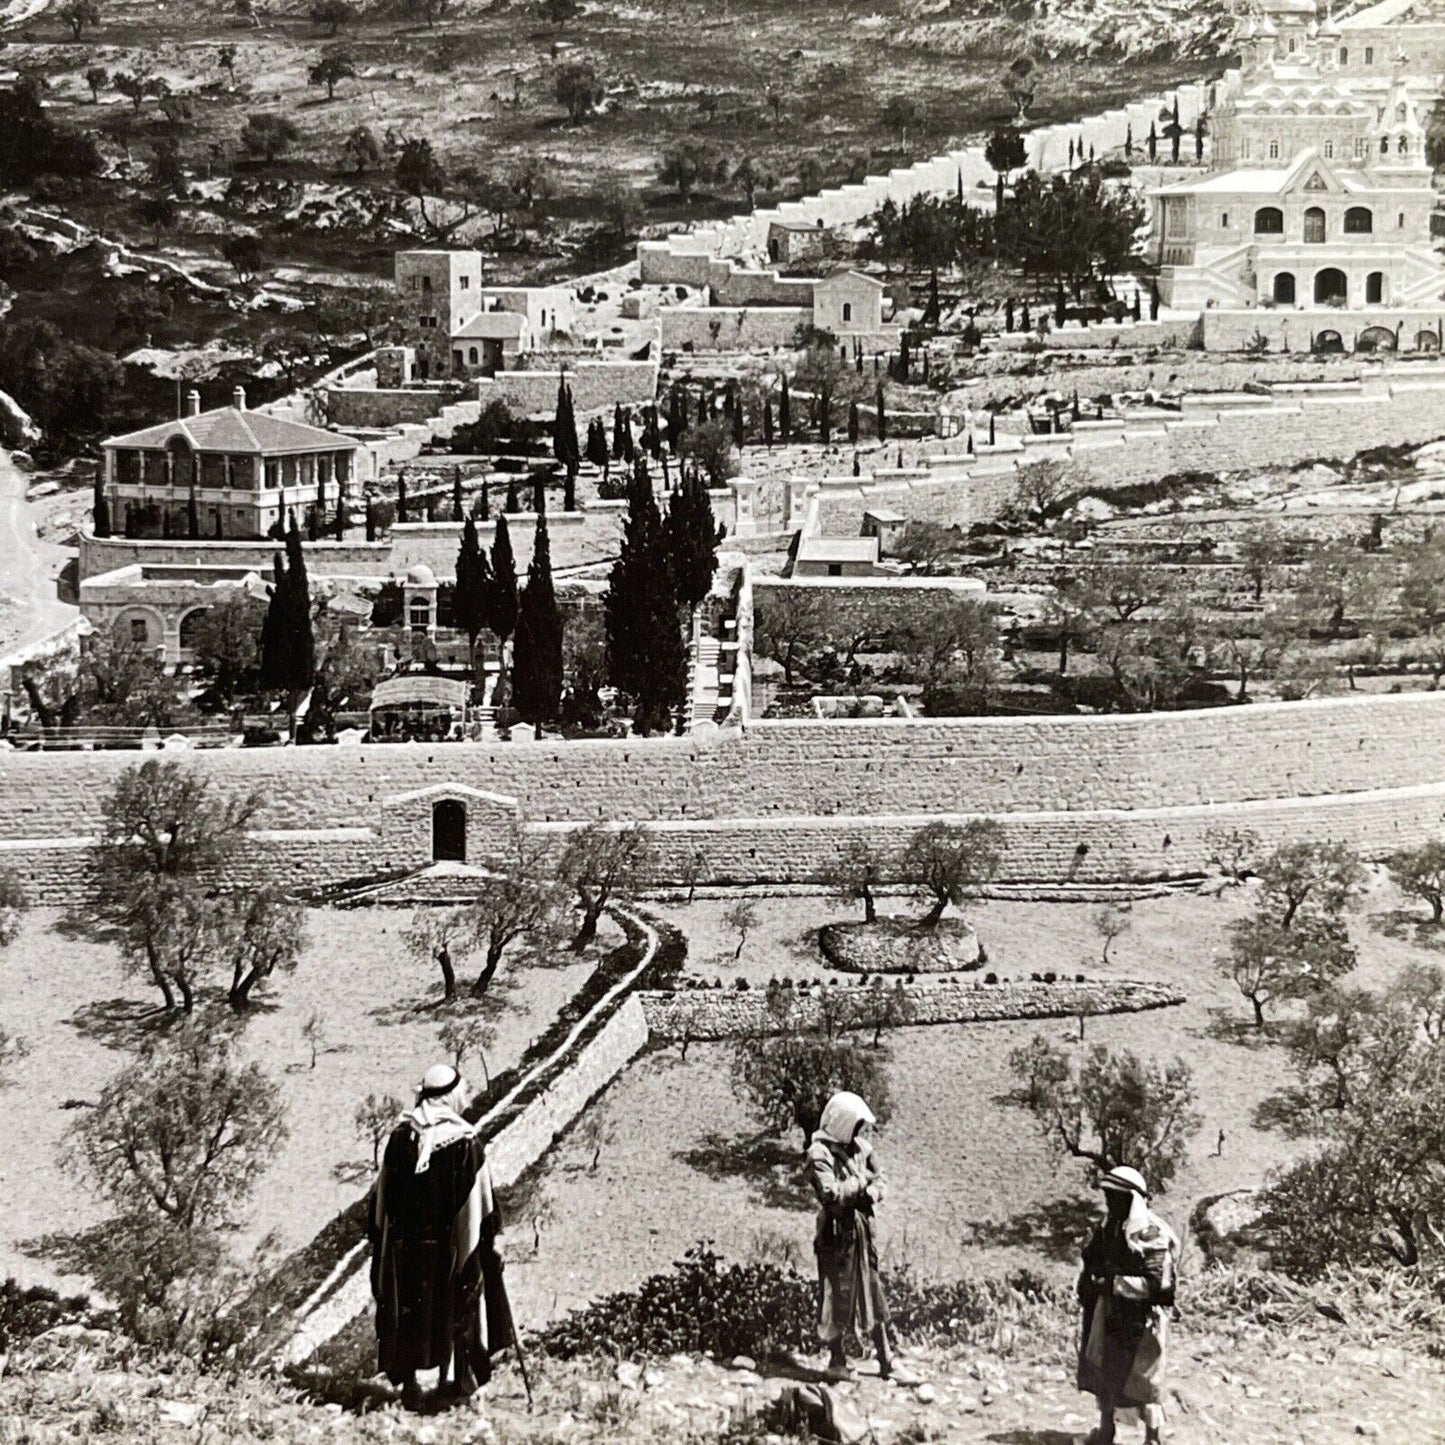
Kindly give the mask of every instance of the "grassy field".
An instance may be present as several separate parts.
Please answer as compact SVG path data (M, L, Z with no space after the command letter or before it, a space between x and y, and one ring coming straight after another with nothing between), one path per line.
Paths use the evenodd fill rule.
M581 1142L563 1143L515 1211L530 1242L530 1220L539 1213L545 1221L536 1258L518 1258L512 1283L530 1318L545 1317L608 1290L629 1286L705 1237L730 1257L788 1250L811 1268L812 1207L798 1171L798 1138L760 1138L733 1084L727 1046L692 1044L684 1063L677 1047L646 1056L595 1105L611 1139L594 1174ZM1066 1274L1097 1202L1084 1191L1084 1168L1050 1152L1029 1117L1005 1101L1012 1084L1005 1056L1040 1030L1059 1043L1078 1039L1072 1021L916 1028L896 1033L891 1042L894 1113L878 1144L893 1187L882 1228L885 1254L937 1277L1022 1263ZM1184 1057L1194 1073L1203 1125L1161 1211L1182 1231L1197 1199L1257 1184L1293 1147L1251 1126L1254 1107L1286 1078L1283 1053L1244 1027L1248 1006L1213 967L1227 924L1247 906L1243 893L1187 895L1134 903L1132 931L1116 943L1108 970L1102 969L1090 905L986 902L973 915L992 967L1007 977L1049 968L1169 982L1189 996L1180 1009L1089 1021L1086 1039L1160 1058ZM825 897L758 900L758 923L734 965L735 930L722 921L730 903L709 900L662 911L690 937L689 970L722 978L821 975L810 940L819 925L848 911ZM1401 900L1381 882L1352 926L1362 960L1354 982L1378 985L1410 959L1437 958L1434 934L1396 925ZM904 900L888 900L883 912L905 911Z
M437 1041L439 976L406 952L399 938L410 916L407 910L314 911L310 919L307 948L295 975L281 980L244 1028L242 1048L282 1085L291 1133L258 1189L241 1240L249 1247L271 1232L282 1249L297 1248L364 1190L370 1178L370 1147L353 1132L353 1114L366 1094L392 1094L410 1103L410 1091L427 1066L443 1054ZM11 1084L0 1092L0 1163L0 1274L44 1281L65 1270L65 1253L34 1246L40 1236L81 1231L104 1218L104 1204L62 1171L65 1130L157 1021L153 1014L155 995L138 979L124 977L114 948L75 937L56 911L35 910L19 940L0 957L5 1029L24 1038L30 1051L10 1072ZM493 1073L512 1066L596 965L595 949L576 962L569 953L560 967L503 964L514 983L495 1019L496 1041L486 1060ZM313 1012L320 1017L324 1037L314 1065L302 1029ZM597 948L613 947L621 936L608 924ZM479 1089L483 1071L473 1058L463 1067Z

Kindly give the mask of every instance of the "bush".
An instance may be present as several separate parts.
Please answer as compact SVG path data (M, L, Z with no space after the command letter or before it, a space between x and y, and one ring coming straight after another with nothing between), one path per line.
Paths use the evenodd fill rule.
M44 1287L22 1288L12 1276L0 1283L0 1355L59 1325L83 1320L90 1315L90 1302L82 1296L63 1298L55 1291Z

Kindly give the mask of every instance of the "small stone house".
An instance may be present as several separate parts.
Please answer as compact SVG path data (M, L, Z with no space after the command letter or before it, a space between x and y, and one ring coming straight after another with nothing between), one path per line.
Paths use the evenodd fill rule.
M879 539L875 535L855 538L805 537L800 539L790 575L795 578L870 577L879 574Z
M834 254L836 242L834 232L820 219L815 223L772 222L769 226L767 241L768 261L774 264L781 264L826 258Z
M826 330L841 338L856 335L876 336L884 326L884 286L882 282L856 271L849 270L839 272L817 282L814 288L813 325L820 330Z

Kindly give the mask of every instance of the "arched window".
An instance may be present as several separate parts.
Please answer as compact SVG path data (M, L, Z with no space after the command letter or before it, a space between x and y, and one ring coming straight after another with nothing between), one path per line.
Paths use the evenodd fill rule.
M479 357L478 349L474 346L469 348L469 363L475 365L478 363Z
M1296 300L1296 283L1295 276L1288 272L1282 272L1275 275L1273 283L1273 298L1276 303L1285 304L1293 304Z
M845 322L852 322L852 304L844 302L842 306L842 320Z
M1347 302L1348 284L1344 272L1336 268L1326 268L1317 273L1314 283L1314 300L1316 304L1330 304L1343 305Z
M1368 274L1366 280L1366 304L1380 305L1385 302L1385 278L1384 273L1377 271Z
M1382 136L1380 140L1380 154L1388 154L1389 144L1388 136Z
M1339 64L1342 68L1347 65L1349 52L1347 47L1341 47L1339 51Z
M1344 219L1344 231L1348 234L1371 234L1373 229L1373 218L1371 210L1367 207L1355 206L1347 209Z
M1310 207L1305 211L1303 219L1303 239L1305 243L1322 244L1326 239L1326 214L1322 207Z
M1254 233L1259 234L1283 234L1284 228L1284 219L1282 210L1276 207L1268 206L1256 210L1254 218Z

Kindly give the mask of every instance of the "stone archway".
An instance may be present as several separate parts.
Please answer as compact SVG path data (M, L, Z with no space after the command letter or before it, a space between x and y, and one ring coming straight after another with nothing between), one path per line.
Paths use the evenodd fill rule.
M195 653L197 631L202 621L210 611L210 607L198 606L190 609L181 616L177 630L178 636L177 640L179 649L183 652Z
M1373 352L1396 351L1398 347L1398 340L1395 332L1387 327L1376 326L1365 328L1357 338L1355 350L1363 352Z
M1348 281L1344 272L1334 267L1325 267L1316 274L1314 280L1314 300L1317 305L1335 304L1342 305L1346 304L1348 299Z
M1316 334L1313 340L1312 349L1316 354L1342 354L1345 349L1341 333L1335 330L1325 330Z
M1422 329L1415 334L1413 342L1415 351L1432 352L1440 351L1440 339L1435 331L1428 329Z

